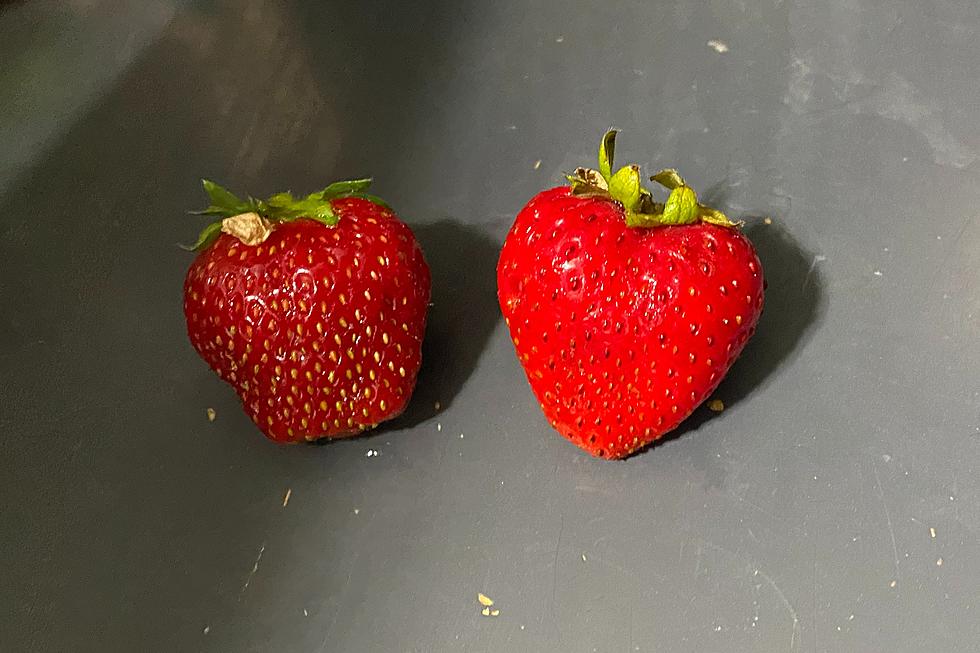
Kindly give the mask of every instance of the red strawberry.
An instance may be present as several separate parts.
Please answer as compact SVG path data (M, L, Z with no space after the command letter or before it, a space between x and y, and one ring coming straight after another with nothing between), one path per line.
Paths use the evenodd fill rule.
M580 169L570 177L571 185L538 193L520 212L503 246L497 270L499 302L521 363L547 419L565 437L595 456L620 459L656 440L682 422L714 390L753 333L763 306L762 268L752 245L723 214L698 204L697 197L674 170L663 171L652 178L672 190L666 204L658 204L641 185L638 166L626 166L613 175L611 170L615 132L608 132L600 148L600 171Z
M401 413L411 396L421 361L421 348L430 296L430 274L420 248L409 228L379 199L363 194L370 180L337 183L299 200L284 192L265 200L243 201L209 181L204 182L213 204L204 213L225 217L204 230L195 248L201 250L186 275L184 309L191 344L209 366L235 388L248 414L270 440L288 442L355 435Z

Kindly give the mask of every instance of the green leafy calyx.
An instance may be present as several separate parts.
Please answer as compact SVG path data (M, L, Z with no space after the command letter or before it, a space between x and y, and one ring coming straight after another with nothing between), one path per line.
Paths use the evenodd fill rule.
M613 173L614 152L617 130L609 130L603 136L599 149L599 169L579 168L572 174L567 176L575 195L607 198L619 202L624 207L626 224L631 227L648 227L692 224L698 222L705 222L731 228L739 226L721 212L701 204L696 193L673 168L662 170L649 178L670 191L666 202L660 203L655 201L651 192L643 187L639 167L635 165L626 165Z
M366 192L371 183L372 179L361 179L335 182L321 190L302 197L294 197L289 191L277 193L263 200L249 196L245 199L240 198L225 188L205 178L202 185L210 200L208 207L193 214L216 216L222 218L205 227L194 244L184 248L193 251L199 251L208 247L223 232L231 234L250 244L263 241L277 223L289 222L301 218L311 219L333 228L339 219L332 207L333 200L349 197L359 197L387 207L383 200Z

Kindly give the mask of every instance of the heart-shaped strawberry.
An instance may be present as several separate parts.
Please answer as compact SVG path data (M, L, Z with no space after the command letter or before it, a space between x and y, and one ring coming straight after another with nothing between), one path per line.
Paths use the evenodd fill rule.
M611 173L616 131L609 131L601 141L598 171L581 168L568 177L571 185L538 193L520 212L505 241L498 265L498 293L500 305L525 373L547 419L562 435L597 457L622 458L652 442L680 424L716 388L753 333L762 309L764 281L760 262L750 241L721 213L700 204L695 193L674 170L664 170L651 178L672 191L664 204L657 203L640 182L639 168L633 164Z

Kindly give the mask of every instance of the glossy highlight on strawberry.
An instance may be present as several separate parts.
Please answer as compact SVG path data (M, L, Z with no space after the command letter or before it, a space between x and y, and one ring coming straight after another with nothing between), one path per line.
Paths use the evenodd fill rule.
M385 205L353 193L342 192L322 199L318 220L305 217L306 208L285 220L268 220L268 234L253 217L247 234L262 240L250 245L228 231L227 219L224 232L210 240L192 264L186 276L184 309L191 343L207 364L236 390L247 413L270 440L290 442L355 435L401 413L411 396L421 361L421 347L430 295L430 275L421 250L410 229ZM244 208L233 204L228 213Z
M498 265L498 298L519 359L546 418L561 434L596 457L623 458L677 427L717 386L754 331L763 305L763 276L760 262L749 240L723 215L698 203L696 196L673 170L658 176L672 186L673 203L657 204L648 193L631 191L633 199L619 195L610 170L612 149L608 134L600 150L600 171L577 170L572 186L554 188L536 195L519 214L504 244ZM627 175L639 174L633 165Z

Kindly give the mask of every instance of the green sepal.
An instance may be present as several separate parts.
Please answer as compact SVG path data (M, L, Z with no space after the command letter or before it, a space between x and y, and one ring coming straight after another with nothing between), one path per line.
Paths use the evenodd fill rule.
M323 190L308 196L309 198L326 199L333 199L345 196L355 195L367 190L370 186L372 182L372 178L364 178L364 179L341 181L332 183Z
M689 187L682 185L672 190L664 206L663 223L675 225L690 224L698 220L698 205L696 193Z
M641 195L641 180L638 166L633 165L620 168L609 181L609 193L613 198L622 203L624 207L628 212L636 210L639 206Z
M676 169L663 169L651 177L650 179L670 190L673 190L679 187L687 185Z
M612 168L614 161L615 142L619 130L609 129L604 135L599 148L599 172L606 181L611 184L612 178Z
M187 251L199 251L208 247L218 238L221 232L222 224L220 221L207 225L200 233L196 242L191 245L180 245L181 248Z
M233 210L245 204L242 200L225 188L208 179L202 179L203 186L211 201L212 206L226 210Z
M733 228L741 226L743 222L733 222L723 213L714 209L699 204L697 208L699 217L701 221L724 227Z
M256 213L273 223L293 221L302 218L308 218L330 227L335 226L339 219L332 206L333 200L349 197L361 198L387 208L391 207L379 197L364 192L371 186L372 178L333 182L323 189L297 199L288 191L274 194L264 200L251 197L243 200L225 188L210 180L201 179L211 204L203 210L190 212L197 215L213 215L223 219L250 212ZM220 220L210 224L202 230L196 243L190 246L181 246L190 251L198 251L210 245L220 234L222 224Z
M740 224L731 221L721 212L698 203L698 196L675 169L664 169L649 178L671 191L666 203L662 204L655 201L651 192L642 186L639 176L639 168L634 165L625 166L612 175L617 130L610 129L604 134L599 146L598 159L598 171L580 167L572 174L565 176L571 185L571 194L578 196L603 198L620 202L623 206L625 223L631 227L648 227L682 225L703 222L736 229Z

